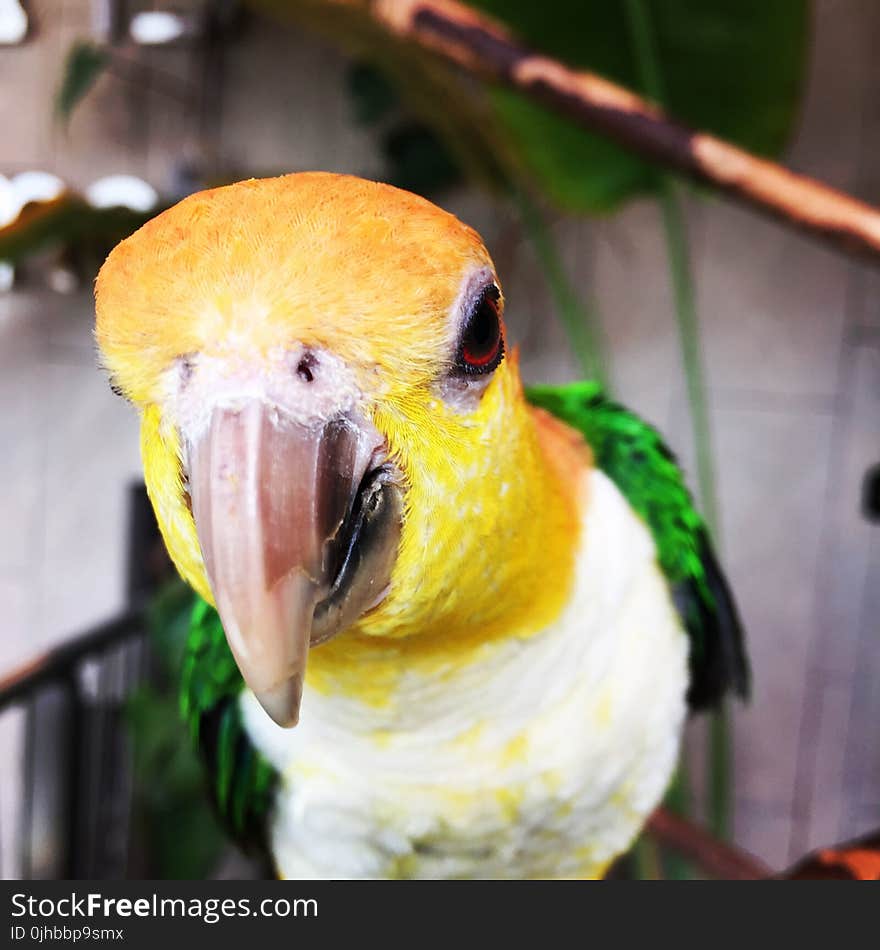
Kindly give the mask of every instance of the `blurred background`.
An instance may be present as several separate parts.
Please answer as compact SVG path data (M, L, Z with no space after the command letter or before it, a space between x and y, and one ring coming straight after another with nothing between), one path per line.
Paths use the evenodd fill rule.
M716 493L718 543L745 621L754 673L753 700L730 710L728 774L712 765L706 720L690 724L687 763L688 810L778 870L812 849L880 827L880 538L876 476L880 453L880 273L873 267L722 199L687 187L511 95L493 92L326 12L322 3L134 0L0 0L0 445L0 786L0 869L4 875L237 873L200 803L198 768L187 755L172 700L174 647L145 648L150 629L168 632L185 597L169 580L141 493L137 417L109 388L94 359L92 282L104 252L143 220L194 189L239 178L308 169L358 173L419 190L480 230L496 262L527 381L561 381L602 371L615 395L662 429L711 513ZM665 88L651 90L619 3L540 3L481 3L537 46L667 101L669 111L870 202L880 202L880 5L870 0L783 2L646 0ZM37 684L15 691L34 660L85 632L92 646L61 658ZM201 836L191 866L164 865L162 834Z

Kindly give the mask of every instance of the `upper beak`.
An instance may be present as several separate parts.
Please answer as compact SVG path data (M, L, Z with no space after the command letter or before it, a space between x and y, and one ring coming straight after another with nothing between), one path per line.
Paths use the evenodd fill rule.
M380 600L388 586L398 544L401 512L400 491L388 467L377 465L382 440L372 425L350 414L302 423L291 420L277 408L253 397L236 408L215 407L207 430L187 447L193 513L207 574L227 639L243 676L268 714L282 727L297 723L308 647L337 633Z

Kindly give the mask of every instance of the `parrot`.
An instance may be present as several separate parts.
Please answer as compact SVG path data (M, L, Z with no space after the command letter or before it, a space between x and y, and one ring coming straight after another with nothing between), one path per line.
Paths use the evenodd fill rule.
M248 180L191 195L152 219L113 249L96 278L96 342L110 385L138 410L145 483L170 559L197 595L181 671L181 707L186 728L202 757L216 810L237 840L265 849L279 878L600 878L632 843L673 779L687 715L748 691L749 671L738 609L677 462L657 431L590 381L524 387L517 348L508 345L501 284L485 244L473 229L426 199L377 181L317 171Z

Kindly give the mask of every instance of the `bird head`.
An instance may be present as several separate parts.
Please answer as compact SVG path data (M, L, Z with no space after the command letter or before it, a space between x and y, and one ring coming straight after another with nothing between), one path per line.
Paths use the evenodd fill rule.
M508 547L508 572L537 551L517 551L517 526L527 513L539 442L524 404L515 358L505 354L502 292L488 253L474 230L419 197L378 183L323 173L303 173L266 180L253 180L193 195L151 221L112 251L97 280L97 342L113 385L141 410L145 478L169 552L183 576L216 607L243 677L272 718L284 726L296 723L309 648L349 629L364 637L440 636L476 623L485 631L529 610L534 594L527 582L499 598L499 550Z

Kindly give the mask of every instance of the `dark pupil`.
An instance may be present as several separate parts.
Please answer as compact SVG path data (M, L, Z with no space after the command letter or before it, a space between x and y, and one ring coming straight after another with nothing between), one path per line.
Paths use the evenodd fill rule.
M470 322L465 342L465 357L472 361L478 361L492 355L498 343L499 328L497 315L492 302L484 299L479 305Z
M496 325L488 305L484 303L480 307L473 325L471 329L471 339L474 345L478 349L482 349L492 344L495 334Z

